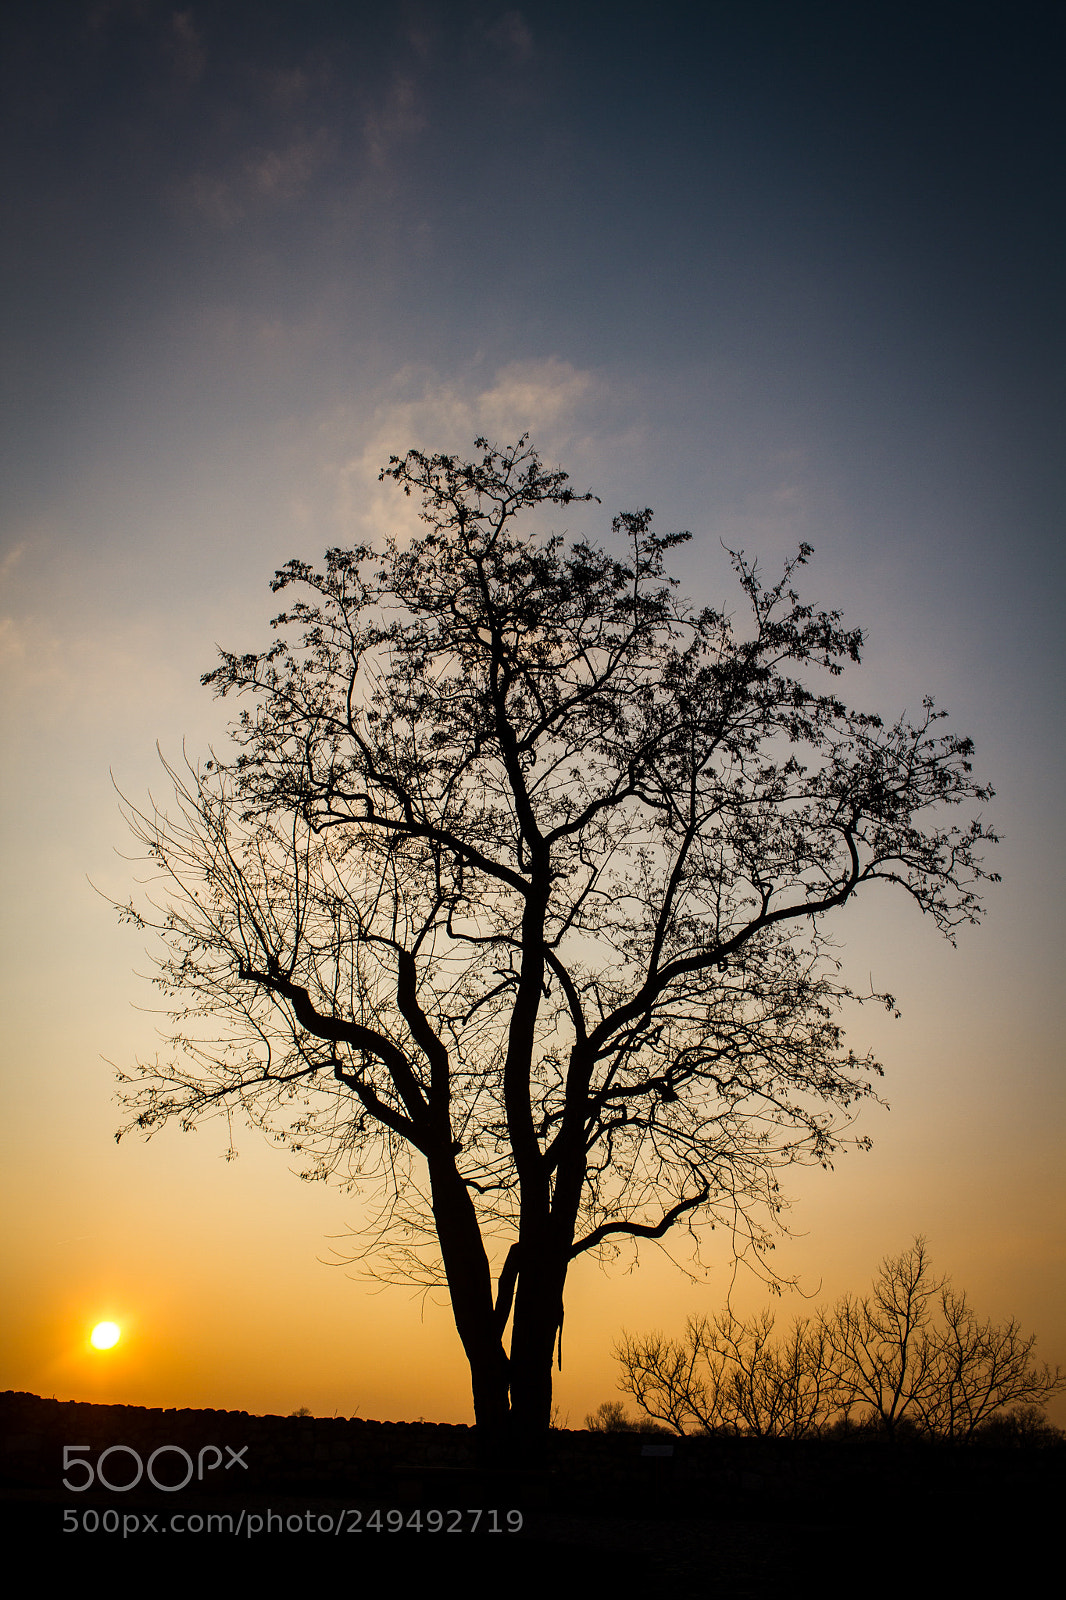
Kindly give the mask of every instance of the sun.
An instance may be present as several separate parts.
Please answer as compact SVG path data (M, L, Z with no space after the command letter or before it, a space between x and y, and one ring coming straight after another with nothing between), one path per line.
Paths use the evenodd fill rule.
M121 1331L118 1325L109 1321L105 1321L98 1324L94 1327L90 1336L90 1341L93 1347L99 1350L111 1349L120 1339Z

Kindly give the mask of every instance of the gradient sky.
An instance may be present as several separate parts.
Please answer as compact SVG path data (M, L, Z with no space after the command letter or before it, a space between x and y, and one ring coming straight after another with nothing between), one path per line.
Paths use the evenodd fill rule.
M869 631L850 700L893 717L931 692L977 745L977 774L998 789L989 817L1004 835L985 924L950 946L888 891L848 909L838 926L850 977L896 994L903 1020L860 1014L849 1036L883 1057L890 1110L864 1114L876 1148L790 1182L792 1241L781 1241L778 1267L825 1300L866 1285L881 1257L926 1231L937 1263L990 1315L1017 1315L1050 1360L1066 1360L1066 1219L1063 1203L1062 595L1064 476L1063 57L1055 8L1041 4L618 3L440 4L8 0L2 22L5 171L0 642L3 658L4 1108L7 1305L1 1385L69 1398L467 1421L469 1384L447 1308L327 1264L363 1215L361 1197L297 1182L284 1154L236 1128L240 1160L226 1163L224 1129L115 1144L114 1069L159 1045L142 947L87 884L124 898L132 876L112 780L135 802L162 788L155 750L198 757L225 739L225 711L198 686L218 643L249 650L265 643L275 567L410 521L376 469L408 446L468 452L477 433L505 441L528 429L543 455L604 499L567 523L602 537L615 510L654 505L660 530L691 529L676 569L697 603L732 597L724 541L777 568L802 538L816 547L804 590ZM731 1281L724 1243L702 1288L653 1251L631 1275L582 1262L570 1281L559 1414L573 1423L616 1390L610 1348L621 1329L680 1328L687 1312L720 1307ZM117 1351L89 1354L87 1329L109 1316L127 1329ZM740 1279L735 1304L764 1304L759 1284Z

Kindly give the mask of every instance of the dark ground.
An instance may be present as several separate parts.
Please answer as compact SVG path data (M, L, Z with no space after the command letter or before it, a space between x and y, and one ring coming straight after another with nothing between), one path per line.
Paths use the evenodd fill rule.
M1057 1584L1066 1489L1066 1448L958 1448L916 1443L677 1440L671 1456L642 1453L671 1442L634 1435L552 1434L538 1459L485 1458L471 1429L72 1405L9 1394L0 1396L3 1536L9 1558L21 1553L35 1574L132 1580L165 1588L189 1579L214 1588L259 1579L404 1584L445 1579L526 1593L609 1585L620 1593L720 1594L737 1597L789 1594L1038 1594ZM201 1448L248 1445L249 1475L238 1485L223 1476L164 1492L142 1480L130 1489L70 1491L85 1473L63 1465L63 1446L87 1446L70 1457L96 1464L109 1446L121 1446L102 1466L115 1484L162 1443L171 1451L178 1440L193 1461ZM184 1457L163 1455L155 1471L163 1479Z

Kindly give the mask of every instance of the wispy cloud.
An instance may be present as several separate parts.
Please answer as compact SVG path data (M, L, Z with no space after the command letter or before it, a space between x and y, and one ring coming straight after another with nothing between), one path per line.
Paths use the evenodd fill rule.
M396 147L411 140L425 129L428 120L413 77L399 73L394 76L383 98L368 111L364 120L364 131L367 151L372 161L380 166L385 164Z
M180 186L179 194L182 204L217 226L227 228L255 214L291 203L304 195L332 152L332 140L324 128L279 147L261 147L245 153L224 173L197 172Z
M534 56L534 42L532 32L522 13L516 9L509 9L488 25L485 31L490 42L504 57L508 65L515 67L526 65Z
M246 159L244 173L249 187L254 195L270 203L283 203L297 198L307 187L327 157L330 141L326 130L322 129L313 136L299 140L282 150L268 150Z
M11 547L0 559L0 584L2 584L12 575L19 564L26 549L26 542L22 541Z
M191 10L174 11L169 20L166 36L166 45L173 64L175 75L184 85L191 86L198 82L204 72L207 58L202 35L196 25Z
M0 667L7 691L4 720L7 730L58 729L75 717L83 730L87 723L106 724L119 712L157 708L181 698L187 689L179 673L160 651L160 620L124 623L121 631L111 634L69 623L57 628L55 618L40 614L0 615Z
M789 551L812 531L812 522L826 511L826 486L822 485L819 493L815 493L810 472L802 451L793 449L767 455L761 466L761 481L749 490L733 505L719 510L715 520L716 533L729 548L765 553Z
M586 455L586 441L602 432L610 392L602 378L556 356L512 362L498 369L487 382L471 374L465 380L444 382L435 372L407 367L398 372L370 418L338 413L326 430L333 437L361 433L363 442L357 453L334 464L337 520L349 535L374 541L385 530L402 539L418 531L418 507L378 482L379 470L392 454L400 454L412 447L469 456L475 437L483 435L503 445L528 432L545 459L571 462Z
M264 99L273 110L289 113L306 103L313 81L312 74L303 67L297 67L275 69L260 67L254 69Z
M474 404L481 426L487 430L499 429L505 434L528 431L538 434L572 429L582 413L603 396L603 384L591 372L574 367L571 363L554 356L544 359L512 362L500 369L492 385L478 395Z

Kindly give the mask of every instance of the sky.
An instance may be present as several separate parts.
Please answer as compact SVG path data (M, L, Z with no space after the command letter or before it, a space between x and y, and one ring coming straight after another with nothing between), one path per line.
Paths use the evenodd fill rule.
M237 1127L235 1162L218 1127L116 1144L115 1070L161 1047L142 939L112 914L135 880L116 789L137 803L162 790L156 745L172 760L225 748L227 710L198 684L217 652L266 644L272 572L286 560L408 527L411 514L377 470L410 446L468 454L477 435L532 442L604 503L568 512L568 530L606 538L615 511L653 506L659 531L691 530L674 568L695 604L734 602L726 545L775 572L803 539L814 547L803 590L869 636L847 697L892 718L932 694L977 746L976 775L997 789L986 816L1002 835L984 923L950 944L888 890L848 909L837 930L848 976L896 995L903 1017L858 1015L848 1039L882 1058L888 1107L863 1112L873 1150L791 1178L777 1269L802 1285L777 1307L782 1320L868 1284L881 1258L926 1233L934 1260L987 1316L1017 1317L1049 1361L1066 1361L1066 1216L1063 1204L1062 590L1064 478L1063 56L1053 7L1032 4L626 3L158 3L154 0L8 0L1 23L4 171L0 650L2 658L4 1291L0 1386L78 1400L469 1421L469 1381L446 1305L367 1278L349 1258L369 1197L299 1182L285 1153ZM611 1347L622 1331L679 1331L690 1312L765 1305L764 1286L732 1271L724 1239L701 1284L653 1249L632 1272L581 1262L570 1279L558 1417L574 1425L617 1390ZM87 1331L105 1316L125 1329L115 1351L91 1352Z

